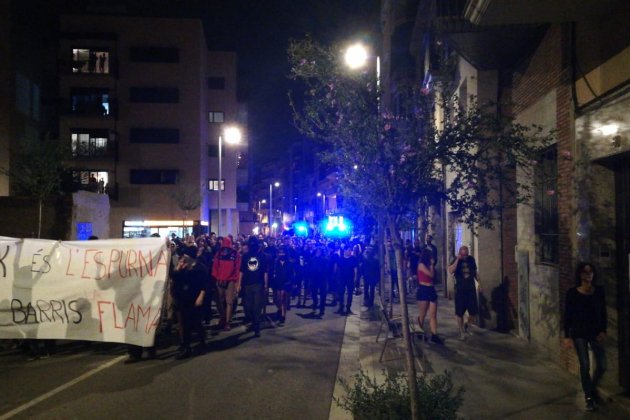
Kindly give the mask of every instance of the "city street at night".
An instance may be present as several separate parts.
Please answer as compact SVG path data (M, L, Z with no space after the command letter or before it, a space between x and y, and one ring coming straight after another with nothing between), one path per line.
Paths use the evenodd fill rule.
M0 419L405 420L493 420L630 419L630 0L0 0Z
M293 307L284 327L262 329L261 338L253 338L253 333L245 331L245 327L235 327L231 332L222 332L209 340L207 354L180 361L174 359L177 345L158 350L158 360L149 360L129 365L122 363L127 358L125 347L98 344L87 350L80 344L66 343L58 345L58 352L49 358L29 361L18 351L3 351L0 355L0 383L4 384L0 404L0 418L41 419L79 418L102 419L125 418L143 419L160 418L269 419L328 419L346 318L332 313L321 319L302 318L311 310Z

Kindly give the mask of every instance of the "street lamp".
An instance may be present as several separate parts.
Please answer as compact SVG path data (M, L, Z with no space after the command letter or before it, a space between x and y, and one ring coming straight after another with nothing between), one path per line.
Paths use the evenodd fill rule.
M346 65L351 69L354 70L361 68L367 65L369 55L368 48L361 43L356 43L347 48L344 57ZM376 76L377 92L380 92L380 57L376 55ZM380 94L379 96L379 114L380 112Z
M222 215L221 196L224 185L222 174L222 157L223 137L225 137L225 141L229 144L234 145L240 143L242 137L240 129L234 126L229 126L224 129L223 134L219 136L218 165L219 176L218 185L218 236L221 236L222 220Z
M326 213L326 195L320 192L318 192L317 195L317 197L322 197L322 218L325 217Z
M280 182L276 182L274 183L270 183L269 186L269 207L268 222L270 233L272 232L272 231L272 225L276 225L273 228L278 227L276 226L278 225L273 223L273 187L275 186L276 188L280 186Z

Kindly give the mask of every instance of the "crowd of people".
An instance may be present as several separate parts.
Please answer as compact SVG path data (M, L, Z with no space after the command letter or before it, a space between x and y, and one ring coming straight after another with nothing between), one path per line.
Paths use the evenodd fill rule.
M181 346L176 358L185 358L206 352L206 340L203 323L209 324L214 314L218 314L218 321L212 325L220 331L229 331L234 326L233 319L239 297L245 314L244 322L255 337L260 337L261 321L263 315L277 326L284 326L290 306L311 307L311 318L322 318L328 306L336 308L335 313L344 316L353 314L353 297L363 295L363 306L372 307L375 303L375 291L381 277L381 268L376 244L361 237L340 240L315 237L306 238L294 236L269 237L240 235L235 238L230 235L221 238L212 233L195 237L188 235L184 238L172 237L170 243L173 258L166 316L175 318L179 327ZM434 289L434 274L427 277L427 271L433 274L438 252L429 234L425 243L406 241L402 249L404 277L410 281L404 288L412 292L419 277L418 299L421 308L419 320L421 331L428 308L433 343L443 343L437 333L436 308L437 295ZM392 294L395 301L400 298L395 282L398 277L392 242L387 241L392 259L385 262L392 279ZM199 343L192 349L191 337L195 334ZM129 362L140 361L140 354L134 353ZM268 305L275 305L275 311L267 312ZM429 296L430 303L424 304L424 296ZM425 293L424 287L431 288L431 293Z

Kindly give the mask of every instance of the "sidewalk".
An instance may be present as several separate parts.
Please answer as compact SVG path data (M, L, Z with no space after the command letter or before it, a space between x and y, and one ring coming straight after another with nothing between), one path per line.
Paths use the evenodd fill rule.
M438 332L445 342L443 346L420 341L418 347L422 353L423 366L428 374L450 371L456 386L465 386L464 403L459 414L467 419L571 419L575 418L602 419L630 419L628 401L607 403L596 412L590 413L583 410L584 402L578 378L563 370L538 353L535 346L514 336L473 327L474 336L467 336L465 341L460 341L454 313L454 303L440 296L438 308ZM362 307L359 315L348 317L337 377L349 378L361 367L370 375L382 377L383 370L404 371L402 339L390 341L384 355L383 364L378 361L382 348L383 338L376 344L376 337L380 323L379 308L367 309ZM332 402L330 420L351 418ZM414 299L408 298L410 320L416 321L418 309ZM334 394L338 399L343 390L336 384ZM394 315L401 310L398 304L394 306ZM428 331L428 319L424 325ZM356 297L356 301L360 302L361 297Z

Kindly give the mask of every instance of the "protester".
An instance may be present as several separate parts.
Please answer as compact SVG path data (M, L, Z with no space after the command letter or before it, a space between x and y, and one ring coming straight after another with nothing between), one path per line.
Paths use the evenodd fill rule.
M172 292L178 315L181 319L182 337L180 351L176 358L183 359L190 357L193 353L190 346L192 332L197 333L199 344L195 351L198 355L206 352L205 333L201 322L202 318L201 310L205 296L208 278L208 269L197 258L197 249L193 246L188 246L183 249L183 254L180 258L172 274L173 281Z
M566 296L564 318L564 348L574 347L579 359L581 383L585 398L586 410L593 411L597 409L597 387L606 369L606 356L603 344L607 331L607 315L604 290L601 286L594 284L597 280L595 268L590 262L582 262L577 265L576 276L576 286L567 291ZM589 348L594 352L595 369L592 377L590 371Z
M344 250L343 257L337 260L338 270L339 292L339 307L336 313L343 315L352 315L351 307L354 293L353 294L355 282L358 276L358 263L357 259L352 252L352 248L346 247ZM345 309L344 306L344 294L346 295Z
M240 266L241 262L239 253L233 249L230 236L218 240L222 245L215 255L213 260L212 275L216 280L219 306L220 318L219 328L223 328L226 332L231 329L231 325L233 310L233 304L237 295L236 284L239 278Z
M443 344L443 340L437 335L437 294L434 286L435 268L435 262L430 249L423 248L418 266L417 279L418 277L418 287L416 293L416 299L418 303L419 312L418 321L421 332L424 334L424 322L427 312L429 316L429 323L431 334L431 341L437 344Z
M312 297L313 301L312 306L312 312L319 311L317 315L319 317L323 317L325 313L327 291L328 277L329 273L328 266L328 262L324 255L324 250L322 246L315 249L313 256L310 261L311 282L312 290Z
M477 272L477 266L474 258L469 255L469 250L467 246L461 246L457 257L454 261L448 268L449 273L454 274L455 280L455 311L460 334L460 340L465 340L466 334L472 335L470 328L478 313L478 307L476 286ZM463 316L468 311L468 322L464 323Z
M368 247L364 253L360 267L364 283L364 298L363 305L369 308L374 307L375 292L375 288L380 280L380 264L375 251L372 247Z
M239 282L238 281L237 289L243 288L243 304L246 318L251 323L250 330L254 332L255 337L260 337L260 319L265 301L268 285L268 273L267 269L266 258L260 250L258 240L252 236L247 245L248 250L242 257Z
M273 287L276 300L276 305L278 309L278 317L279 325L284 325L286 318L286 314L289 303L291 291L292 291L295 277L295 270L294 265L289 259L286 248L283 245L279 250L276 262L275 262L272 287Z

